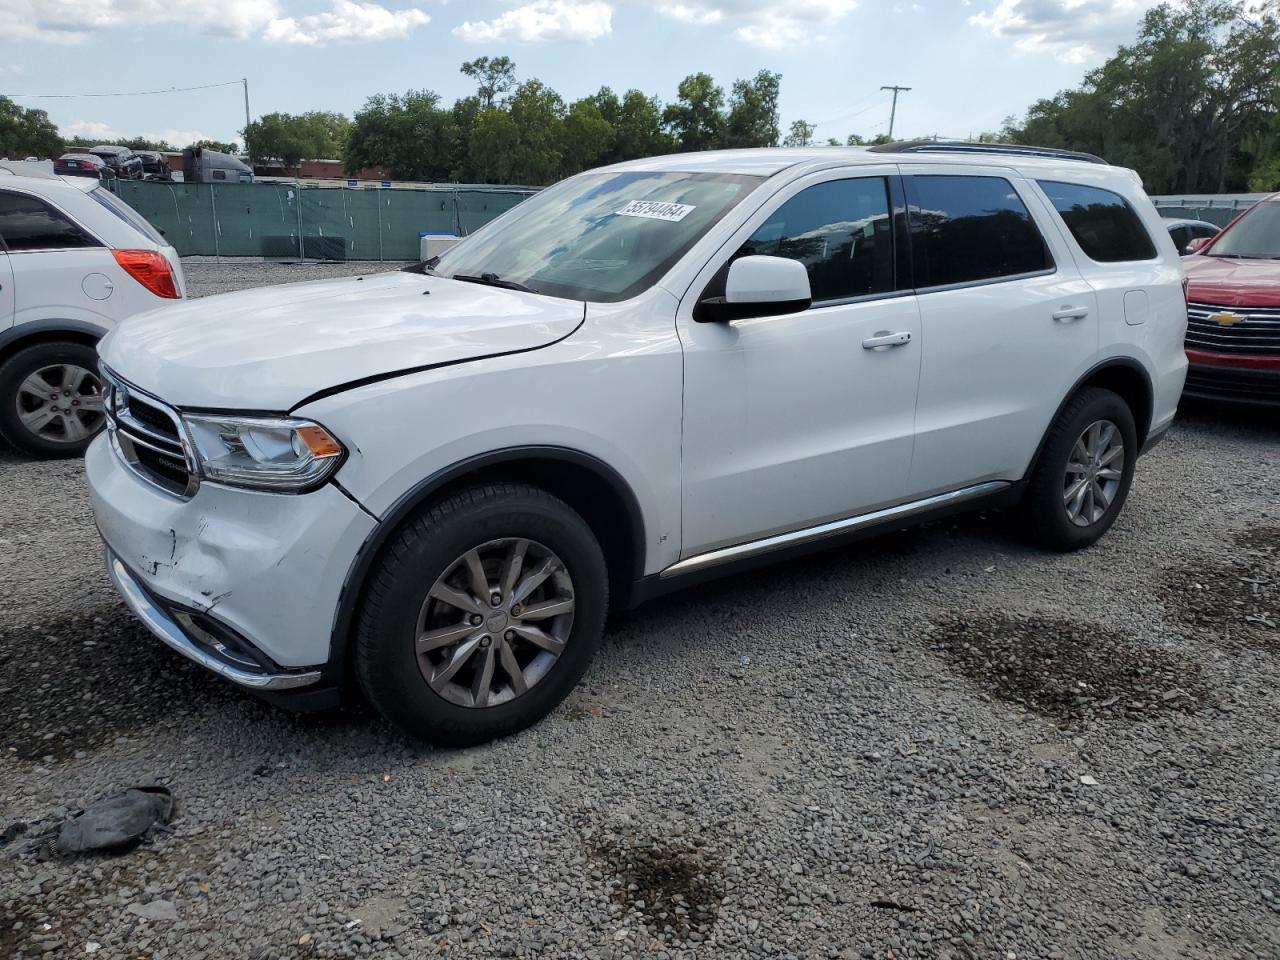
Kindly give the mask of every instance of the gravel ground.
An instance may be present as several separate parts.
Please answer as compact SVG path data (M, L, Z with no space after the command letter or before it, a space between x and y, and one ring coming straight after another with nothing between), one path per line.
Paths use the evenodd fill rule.
M259 958L398 956L957 958L1267 958L1280 956L1280 437L1272 421L1192 411L1142 464L1125 514L1098 547L1069 557L1039 553L1010 538L1001 517L967 517L893 535L672 596L617 620L582 688L532 731L476 750L438 751L407 741L363 710L297 717L253 700L171 654L130 621L108 586L77 463L34 464L0 453L0 512L0 823L40 822L128 784L161 781L179 800L172 831L123 856L44 860L0 847L0 957ZM193 292L343 272L347 267L190 264Z

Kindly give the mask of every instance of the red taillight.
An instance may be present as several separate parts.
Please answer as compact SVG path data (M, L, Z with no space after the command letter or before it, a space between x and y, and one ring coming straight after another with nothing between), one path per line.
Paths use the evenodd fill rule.
M179 296L172 268L167 258L158 252L143 250L114 250L113 254L115 259L124 270L153 294L162 298L177 299Z

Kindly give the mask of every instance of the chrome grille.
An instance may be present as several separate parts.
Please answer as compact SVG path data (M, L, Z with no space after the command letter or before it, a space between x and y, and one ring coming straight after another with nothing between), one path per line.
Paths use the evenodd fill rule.
M198 487L198 474L188 454L178 413L162 402L122 380L104 366L102 372L106 389L105 406L110 439L122 459L142 478L171 494L189 498Z
M1280 308L1234 307L1192 302L1188 304L1188 330L1185 344L1191 348L1218 353L1280 355ZM1233 315L1241 319L1232 323L1221 323L1210 318L1217 314Z

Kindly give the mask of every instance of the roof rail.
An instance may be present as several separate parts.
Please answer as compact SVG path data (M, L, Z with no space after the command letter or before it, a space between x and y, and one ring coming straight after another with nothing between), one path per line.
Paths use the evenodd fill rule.
M892 142L868 147L868 151L888 153L926 153L939 152L1033 156L1054 159L1081 161L1106 165L1107 161L1093 154L1056 148L1017 144L989 143L948 140L910 140Z

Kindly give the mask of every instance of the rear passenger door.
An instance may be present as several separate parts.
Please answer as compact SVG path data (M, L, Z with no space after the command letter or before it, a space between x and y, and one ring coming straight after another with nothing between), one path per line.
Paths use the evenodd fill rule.
M1092 290L1079 273L1050 211L1026 181L1007 168L903 165L915 279L921 313L923 352L910 487L914 495L923 496L989 480L1017 480L1023 476L1053 415L1070 388L1093 363L1098 351L1097 304Z

